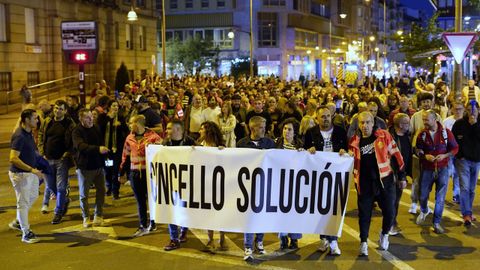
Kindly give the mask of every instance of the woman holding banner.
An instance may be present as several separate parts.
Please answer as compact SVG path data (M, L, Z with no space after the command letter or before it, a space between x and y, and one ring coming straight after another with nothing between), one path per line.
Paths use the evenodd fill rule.
M197 145L212 147L217 147L222 150L225 146L222 132L219 127L215 122L210 121L206 121L201 124L199 132L200 136L197 141ZM215 248L213 236L214 236L214 230L208 230L208 241L206 246L208 250L213 251ZM225 242L225 232L219 231L220 235L219 246L218 250L223 251L229 250Z
M282 131L282 136L276 139L275 142L277 148L281 149L296 150L303 151L303 141L297 137L299 126L299 122L294 118L289 118L281 123ZM279 233L280 243L280 250L289 249L298 249L298 239L302 238L302 233L286 233L283 232Z

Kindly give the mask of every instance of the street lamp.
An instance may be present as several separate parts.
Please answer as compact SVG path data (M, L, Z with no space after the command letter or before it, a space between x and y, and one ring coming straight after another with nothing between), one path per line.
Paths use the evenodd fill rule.
M134 10L133 6L131 6L131 10L128 12L127 16L127 20L130 21L137 21L138 19L138 17L135 11Z

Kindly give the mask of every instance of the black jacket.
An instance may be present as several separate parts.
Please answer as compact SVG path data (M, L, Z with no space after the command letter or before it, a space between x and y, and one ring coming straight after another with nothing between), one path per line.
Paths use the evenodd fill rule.
M408 133L403 136L407 136L408 139L406 144L402 144L400 140L400 138L395 131L394 127L389 128L389 132L392 136L395 141L404 161L404 171L408 176L412 176L412 169L413 151L411 141L411 135L412 134ZM397 161L397 159L393 158L391 164L392 168L396 174L399 174L399 167Z
M104 159L104 155L100 154L99 148L104 145L103 141L103 137L98 127L94 125L92 128L86 128L80 124L73 130L72 136L74 151L75 160L77 165L77 169L90 170L98 169L104 167L105 163Z
M478 122L472 125L468 122L468 118L465 117L456 121L452 128L452 132L459 146L459 149L456 158L464 158L471 161L478 162L480 161L480 123Z
M324 140L322 134L321 136L320 128L317 124L311 128L305 133L304 142L304 149L308 149L314 146L317 151L323 151L324 145ZM332 138L331 136L332 141L333 151L338 153L341 149L348 150L348 143L346 131L342 128L333 124Z

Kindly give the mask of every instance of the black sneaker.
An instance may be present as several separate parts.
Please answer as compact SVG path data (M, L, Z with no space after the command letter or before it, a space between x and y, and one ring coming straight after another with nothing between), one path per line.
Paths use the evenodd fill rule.
M289 244L289 249L298 249L298 240L296 239L291 239L290 246Z
M148 229L149 232L152 232L157 230L157 227L154 221L151 221L149 226Z
M51 223L53 224L57 224L61 223L62 217L62 215L60 214L55 214L53 219Z
M107 190L105 195L107 196L111 196L112 195L112 191L111 190Z
M28 233L22 236L22 242L29 243L29 244L36 243L40 241L32 231L28 231Z
M177 240L171 240L169 244L164 247L165 252L166 251L170 251L180 248L180 242Z
M113 196L113 200L119 200L120 198L118 193L114 193Z

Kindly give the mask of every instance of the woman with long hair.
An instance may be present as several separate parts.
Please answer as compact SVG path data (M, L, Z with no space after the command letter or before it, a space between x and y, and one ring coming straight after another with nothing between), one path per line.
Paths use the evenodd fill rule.
M197 141L197 145L205 146L210 147L217 147L222 150L225 146L225 143L223 137L223 135L218 125L214 122L210 121L207 121L202 123L199 131L200 135L199 139ZM213 251L215 247L213 236L214 236L214 230L208 230L208 242L206 246L208 250ZM220 232L219 246L218 250L225 251L228 249L225 240L225 233L221 231Z
M217 123L222 133L225 144L225 146L230 148L235 147L236 143L236 137L234 131L237 121L236 117L232 112L232 108L230 102L224 102L221 107L221 111L217 118Z
M302 140L297 137L299 126L299 122L294 118L288 118L281 123L282 131L282 136L276 139L275 141L277 148L281 149L298 150L302 150L303 144ZM302 233L289 233L281 232L278 236L280 239L280 250L289 249L298 249L298 239L302 238Z

